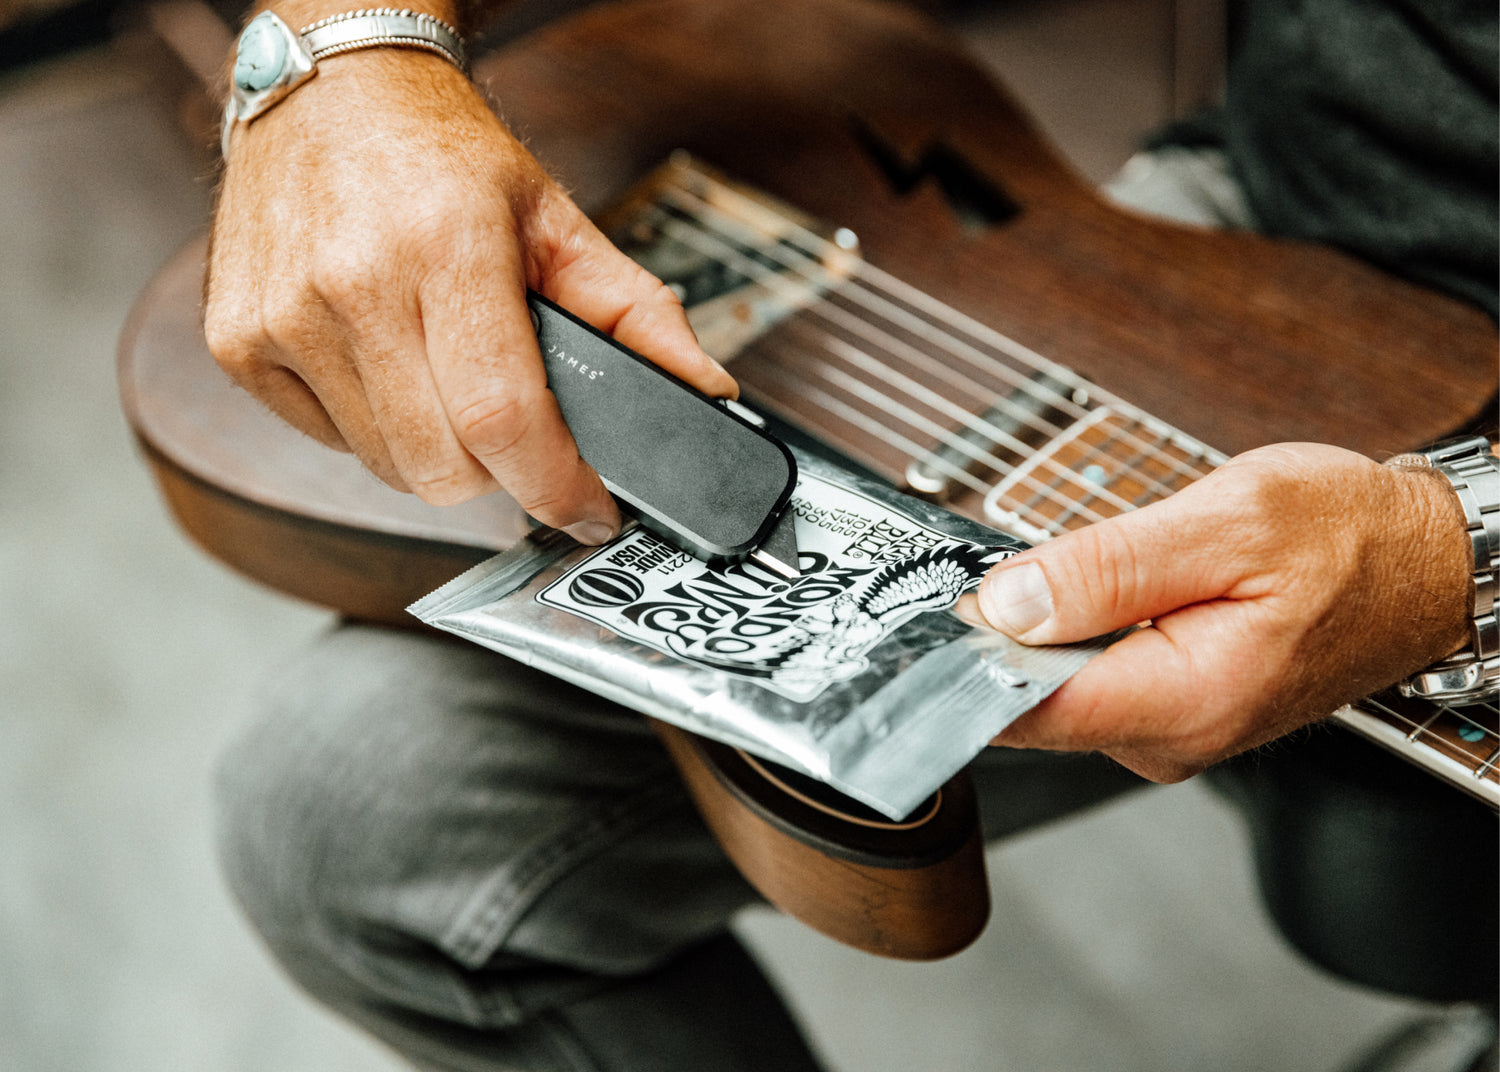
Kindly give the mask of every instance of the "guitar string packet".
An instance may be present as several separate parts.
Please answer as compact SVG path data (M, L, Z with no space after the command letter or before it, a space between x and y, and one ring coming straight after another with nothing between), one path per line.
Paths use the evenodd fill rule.
M1104 641L1056 647L1026 647L995 631L970 626L952 611L959 597L976 586L990 566L1026 548L1022 542L797 450L799 478L792 502L802 575L791 581L752 562L712 568L637 525L602 547L585 547L554 530L536 530L523 542L481 564L410 606L418 618L645 714L802 772L896 820L904 817L971 760L1005 727L1040 702L1104 647Z

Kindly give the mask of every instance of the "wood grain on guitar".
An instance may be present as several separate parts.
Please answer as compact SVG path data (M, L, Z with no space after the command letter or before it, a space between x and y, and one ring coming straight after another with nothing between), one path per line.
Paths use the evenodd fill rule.
M646 249L664 236L719 272L698 325L755 400L891 479L944 499L953 509L1036 538L1134 507L1181 487L1232 454L1269 441L1318 439L1381 457L1435 439L1481 410L1493 390L1496 342L1484 314L1315 246L1163 225L1110 207L1057 160L1010 101L946 34L909 9L851 0L695 4L684 0L640 0L602 7L545 30L479 63L478 74L533 150L591 212L623 204L612 223L617 239ZM353 462L285 428L222 377L207 353L197 315L204 251L199 242L167 265L140 300L120 344L124 407L179 522L209 552L260 581L355 617L406 625L406 604L526 532L526 518L502 495L443 510L385 489ZM802 837L735 789L711 754L667 734L669 746L726 849L775 902L844 940L885 954L937 957L960 947L982 927L987 902L976 834L963 833L962 787L947 801L960 807L928 830L948 854L918 866L894 858L871 876L834 851L840 823ZM1426 766L1494 804L1500 803L1495 709L1454 715L1380 703L1340 717L1390 746L1437 754ZM894 190L871 144L913 161L937 144L1014 205L980 226L931 180ZM625 193L680 148L747 185L731 185L683 160L625 201ZM872 882L901 892L871 897Z

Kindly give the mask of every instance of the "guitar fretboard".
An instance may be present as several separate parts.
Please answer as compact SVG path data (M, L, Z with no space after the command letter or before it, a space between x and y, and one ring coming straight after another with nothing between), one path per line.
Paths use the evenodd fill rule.
M853 234L827 228L758 193L737 186L679 157L662 170L610 229L620 246L679 291L705 349L732 368L746 394L760 407L811 432L896 484L1033 542L1128 511L1176 492L1226 460L1222 454L1079 377L1067 369L859 259ZM1453 709L1381 696L1334 714L1339 721L1497 807L1500 803L1500 710L1493 704Z

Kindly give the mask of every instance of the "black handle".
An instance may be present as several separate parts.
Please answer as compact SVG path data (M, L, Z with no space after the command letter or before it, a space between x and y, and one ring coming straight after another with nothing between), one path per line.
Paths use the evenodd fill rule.
M648 528L700 558L713 562L743 560L766 539L792 494L798 474L794 458L780 441L538 294L527 295L550 386L584 459L596 470L624 510Z

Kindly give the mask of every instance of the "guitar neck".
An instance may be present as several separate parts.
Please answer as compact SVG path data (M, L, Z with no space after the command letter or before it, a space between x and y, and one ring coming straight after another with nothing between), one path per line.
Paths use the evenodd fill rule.
M1226 456L1037 353L859 259L854 235L824 228L779 203L733 185L687 159L670 164L611 222L611 232L627 251L680 291L705 348L733 367L744 391L762 408L814 435L894 483L1034 543L1164 498L1221 465ZM1454 709L1382 696L1336 712L1333 718L1488 803L1500 808L1500 711L1493 705Z

